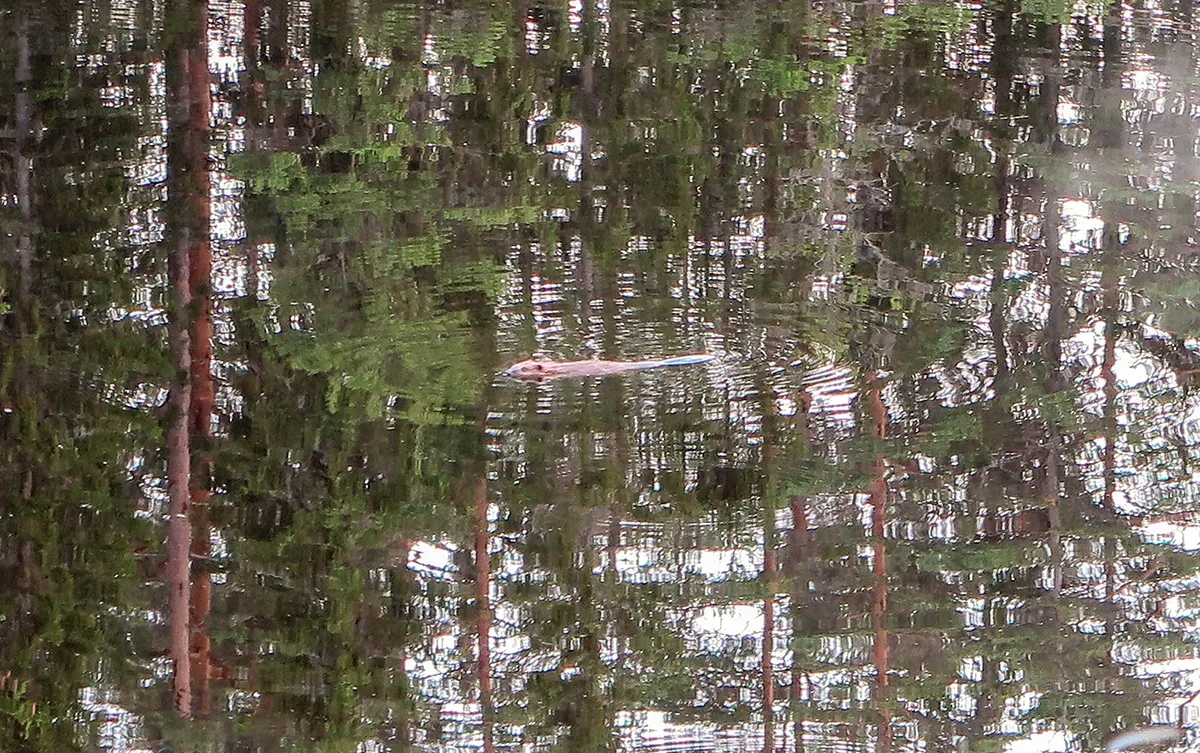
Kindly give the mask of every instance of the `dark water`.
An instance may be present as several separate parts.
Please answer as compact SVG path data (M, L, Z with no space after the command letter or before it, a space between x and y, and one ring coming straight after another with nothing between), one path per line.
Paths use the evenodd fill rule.
M1200 18L1193 2L931 2L336 2L332 0L8 0L0 14L0 751L147 751L1089 751L1130 727L1181 724L1185 750L1200 719L1200 334L1197 182L1200 178ZM529 385L499 375L522 357L645 359L692 353L718 355L712 364Z

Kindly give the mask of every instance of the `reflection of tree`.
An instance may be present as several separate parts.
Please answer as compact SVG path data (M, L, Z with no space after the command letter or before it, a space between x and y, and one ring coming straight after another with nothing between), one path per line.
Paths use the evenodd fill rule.
M875 701L880 716L875 749L881 753L889 753L892 742L892 725L889 709L889 633L887 628L888 612L888 570L885 537L888 501L887 460L881 453L875 459L875 470L870 489L872 557L872 582L871 619L873 634L873 659L877 697ZM888 436L886 410L882 397L882 384L874 379L868 392L873 437L881 442Z
M162 362L144 328L109 314L129 288L125 268L99 263L96 238L107 238L122 201L130 201L120 159L135 145L139 127L132 112L111 112L94 88L61 89L64 73L83 49L93 52L96 71L111 71L116 55L59 33L60 16L69 17L60 4L12 3L0 10L0 74L8 84L0 110L0 205L5 240L0 259L0 749L18 751L69 750L93 746L94 737L67 721L88 718L80 708L82 689L90 688L99 700L136 687L137 664L153 649L146 624L129 616L152 602L127 586L139 571L137 553L151 533L133 514L139 484L153 484L146 448L161 442L151 418L115 403L114 396L128 399L141 373L161 373ZM64 180L64 174L87 170L87 191Z
M172 7L168 43L171 331L114 321L130 287L114 269L145 273L145 251L100 243L127 191L112 165L136 151L126 117L94 118L88 85L43 95L50 63L91 57L60 50L36 65L29 39L67 39L16 15L11 108L13 249L0 377L3 508L3 649L4 739L55 734L20 717L65 718L104 643L136 524L119 500L158 437L140 413L115 407L111 386L144 381L172 386L167 422L172 512L193 506L191 553L179 514L167 523L172 568L174 616L180 708L229 701L240 744L272 749L314 739L329 749L442 743L479 732L453 710L480 700L485 748L534 739L546 747L612 749L632 714L663 711L669 723L746 731L761 712L766 748L787 738L773 703L788 693L795 747L873 734L877 747L985 745L1050 724L1089 736L1138 711L1147 697L1115 653L1178 655L1187 617L1145 614L1140 597L1186 587L1194 558L1149 548L1116 508L1137 488L1120 470L1127 452L1139 480L1161 467L1183 507L1190 445L1180 430L1170 455L1136 435L1167 431L1189 404L1182 390L1128 394L1115 380L1124 353L1149 354L1184 378L1195 365L1183 340L1155 337L1126 312L1133 248L1114 233L1152 213L1090 172L1130 173L1097 151L1127 149L1122 117L1138 118L1117 80L1131 44L1120 6L1067 23L1063 4L1005 2L977 14L917 3L742 8L440 5L246 2L244 74L231 106L245 118L249 299L225 323L211 297L205 147L190 142L210 115L177 108L209 83L176 24L201 3ZM728 352L723 371L485 390L498 350L629 355L705 347ZM1106 229L1095 249L1071 236L1064 201L1091 198ZM702 626L745 609L762 611L761 632ZM1163 223L1191 227L1192 198L1186 189ZM113 545L74 523L83 514L111 524ZM1091 357L1078 344L1089 320L1105 326ZM1058 115L1068 99L1084 103L1081 129ZM106 386L108 397L78 395L81 373ZM211 652L235 665L217 688ZM494 326L497 345L482 346L474 333ZM128 677L126 699L152 705ZM79 63L68 77L109 76ZM1099 51L1079 34L1101 26ZM772 647L791 647L787 673ZM499 459L473 464L485 444ZM776 520L785 498L793 527Z
M475 566L475 597L478 676L483 732L484 749L489 753L494 749L493 739L494 709L492 686L491 641L492 611L489 592L491 586L488 547L488 505L486 475L478 481L474 505L476 525L474 548Z
M15 74L14 131L14 151L13 156L15 190L20 221L16 238L17 274L17 298L22 306L28 306L32 288L34 250L33 237L33 200L31 183L33 164L29 143L33 134L33 119L30 90L32 85L29 8L22 6L19 12Z
M183 718L210 710L211 649L207 623L211 602L211 581L206 569L209 553L208 501L209 451L214 395L212 372L213 316L211 298L212 258L210 231L209 123L211 110L207 46L208 2L189 2L175 9L173 35L167 46L166 63L168 86L168 283L171 290L169 336L174 368L167 405L167 454L169 499L167 575L175 710ZM198 559L204 572L192 573L192 558Z
M243 164L257 208L280 212L271 290L275 300L311 301L312 285L327 291L313 307L275 312L248 310L247 322L267 331L252 352L254 368L247 376L247 407L230 450L219 453L214 471L250 502L234 531L251 534L239 547L247 592L258 593L253 578L279 583L273 598L240 604L280 651L257 661L255 690L264 694L257 721L246 734L276 726L322 740L331 749L363 736L393 734L401 741L414 739L410 714L420 695L403 657L421 657L420 584L407 569L415 541L477 518L478 509L460 517L461 484L451 481L455 459L477 453L480 434L469 417L480 412L481 367L495 367L474 348L467 324L484 322L496 288L493 261L454 239L493 235L522 214L502 202L443 207L465 175L442 169L457 162L441 150L448 137L437 122L400 130L414 109L428 113L436 102L421 75L423 35L411 39L400 26L372 29L365 37L404 64L381 70L364 66L346 41L356 21L345 9L326 4L320 12L330 18L314 47L330 70L313 82L316 111L306 121L321 123L316 151L302 159L283 154L251 153ZM491 727L490 606L479 600L480 671L486 720ZM267 32L268 61L284 56L280 39ZM284 406L258 397L282 391L293 396ZM304 618L282 622L275 615L298 608ZM299 113L299 108L276 99L275 112ZM238 450L242 446L266 454L266 464ZM431 615L453 602L432 597ZM252 218L250 225L272 231L271 223ZM297 693L298 682L315 689L311 694ZM488 577L480 577L480 593L486 597Z

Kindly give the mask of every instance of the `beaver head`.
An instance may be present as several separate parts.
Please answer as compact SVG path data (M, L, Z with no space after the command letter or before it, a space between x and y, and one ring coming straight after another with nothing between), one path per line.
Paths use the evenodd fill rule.
M546 368L545 364L534 359L527 359L515 363L502 373L506 376L517 379L534 380L542 378L545 374Z

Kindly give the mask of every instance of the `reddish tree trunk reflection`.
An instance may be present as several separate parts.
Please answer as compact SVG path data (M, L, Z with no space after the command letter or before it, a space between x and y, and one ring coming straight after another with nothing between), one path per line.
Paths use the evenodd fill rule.
M891 748L892 727L888 711L889 661L889 639L887 627L888 587L887 555L884 536L885 532L887 492L887 461L881 451L876 457L874 478L870 490L870 497L873 514L872 519L873 565L872 616L872 626L874 633L873 655L876 679L879 726L877 741L877 751L887 751ZM882 398L882 383L874 379L870 386L869 399L875 438L882 441L887 435L887 413Z
M207 54L207 1L189 2L181 29L174 36L166 54L169 106L168 220L171 241L168 268L171 292L170 341L174 370L168 402L168 465L169 503L167 580L169 585L170 643L174 668L174 708L182 717L193 715L193 690L200 694L200 711L206 711L211 661L206 624L211 598L209 577L205 574L191 582L191 557L209 557L209 527L207 521L207 454L213 405L211 279L209 141L210 96ZM193 675L201 682L192 689Z
M215 389L212 375L213 331L211 284L212 272L212 251L210 238L211 202L209 159L209 130L211 107L207 46L208 2L199 2L194 9L194 21L197 31L187 55L187 72L190 94L188 123L184 140L187 171L193 178L186 187L191 227L188 252L192 302L190 350L191 406L189 424L192 441L192 532L191 555L199 562L206 563L211 554L208 508L209 496L211 426ZM211 603L211 575L203 565L194 576L191 587L190 620L191 660L199 713L206 714L210 711L209 688L212 673L211 644L208 629L208 619Z
M170 648L174 669L174 707L181 716L191 716L191 670L189 656L189 586L191 523L189 518L190 502L190 446L188 426L191 398L189 330L185 323L191 300L186 242L178 242L171 250L168 264L173 313L170 325L170 345L175 373L171 382L168 404L167 454L169 500L167 581L169 588Z

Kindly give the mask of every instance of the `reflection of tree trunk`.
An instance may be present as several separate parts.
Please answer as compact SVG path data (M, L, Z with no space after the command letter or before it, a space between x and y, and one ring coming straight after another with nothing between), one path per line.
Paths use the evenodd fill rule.
M211 438L211 428L215 391L212 374L213 332L211 291L212 255L210 236L211 204L209 158L209 125L211 109L207 45L207 2L196 3L194 21L197 30L188 54L189 115L184 138L186 169L191 178L184 187L185 195L181 199L190 207L189 282L191 287L190 356L191 401L189 415L191 450L192 557L205 564L211 555L208 514ZM204 715L210 710L209 689L213 666L207 620L211 604L211 578L206 565L202 565L193 580L191 588L191 661L199 712Z
M269 117L264 110L260 123L272 123L262 131L252 127L260 124L250 119L251 133L257 131L261 134L256 141L260 144L267 140L272 148L296 149L298 143L311 136L311 123L305 123L302 114L302 106L299 98L287 98L277 97L263 108L272 110ZM288 21L291 0L265 0L267 4L267 21L263 40L262 59L273 74L282 77L281 86L289 85L295 73L291 68L291 51L288 41ZM252 102L258 98L258 92L251 92L250 97Z
M1185 108L1178 108L1170 115L1163 116L1166 120L1165 136L1177 144L1188 144L1195 133L1194 122L1189 110L1198 100L1198 88L1191 71L1195 70L1197 62L1197 48L1194 41L1197 34L1194 17L1195 8L1193 0L1177 0L1172 7L1176 35L1162 59L1169 62L1168 73L1182 91ZM1191 185L1198 179L1195 148L1176 148L1174 152L1174 163L1171 174L1172 182L1181 185ZM1189 194L1181 193L1173 198L1172 207L1180 218L1170 223L1192 221L1193 200ZM1150 128L1156 119L1145 121L1145 127Z
M1048 373L1046 390L1051 394L1061 392L1064 386L1061 373L1062 357L1062 342L1065 334L1067 297L1062 276L1062 257L1060 232L1061 218L1058 192L1053 180L1047 180L1045 189L1044 230L1044 265L1048 302L1048 313L1046 329L1045 360ZM1046 45L1050 53L1050 69L1043 84L1040 128L1035 128L1037 139L1053 148L1058 136L1057 105L1059 94L1059 69L1061 29L1056 23L1047 30ZM1050 421L1048 426L1045 495L1048 504L1051 530L1050 539L1052 549L1060 545L1059 530L1060 461L1062 437L1057 421ZM1051 556L1055 563L1052 579L1055 584L1061 582L1061 568L1056 557Z
M1047 146L1052 152L1058 148L1058 105L1060 97L1061 73L1061 24L1051 24L1045 30L1044 45L1047 51L1047 68L1040 89L1040 96L1033 123L1032 141Z
M771 386L764 381L759 388L763 397L764 431L770 433L766 436L765 469L769 482L764 492L763 575L767 588L763 618L763 641L761 662L763 689L764 752L774 752L774 718L775 684L773 666L774 628L776 600L779 584L775 499L777 449L781 443L776 407L771 399ZM775 142L776 115L780 106L779 97L765 97L761 114L763 134L762 139L767 160L763 201L764 228L763 232L764 246L768 255L773 249L779 229L778 185L779 181L778 152ZM780 34L772 34L771 47L778 47Z
M25 441L37 436L36 427L43 413L42 401L35 386L39 374L37 353L36 309L31 295L35 239L32 185L33 164L29 144L34 116L29 90L32 82L28 10L23 6L18 20L13 158L19 219L15 230L17 274L14 310L10 316L0 318L0 348L14 372L0 376L6 397L18 403L10 414L0 413L0 436L5 444L4 462L14 486L11 499L32 505L42 476L34 471L41 460L35 447L26 446ZM33 539L27 536L0 537L0 568L12 575L13 597L5 620L0 620L0 659L8 667L15 654L19 654L40 621L39 598L46 596L42 557ZM0 676L8 682L17 683L16 677ZM3 336L11 326L13 338Z
M1014 3L1009 0L993 14L994 52L992 59L992 72L995 82L995 119L991 126L997 151L993 180L996 210L992 218L992 246L993 250L989 324L994 353L993 398L986 410L987 420L996 431L988 433L992 453L1002 453L1008 437L1009 417L1005 398L1010 382L1009 355L1006 342L1009 298L1004 289L1009 257L1007 230L1010 213L1011 126L1008 119L1012 114L1012 85L1015 54L1012 27L1016 11ZM972 727L981 736L986 726L994 724L1000 719L1002 706L997 704L997 694L1001 692L999 675L1000 661L984 656L978 710L974 717ZM982 495L986 500L985 534L992 532L1004 500L1003 470L982 475Z
M186 324L190 303L186 233L179 233L180 239L170 251L168 273L172 296L172 315L170 321L170 345L175 372L171 382L168 400L167 458L169 499L167 579L169 586L170 639L172 659L174 663L174 703L176 711L183 716L191 716L191 677L189 653L189 571L191 528L189 517L190 495L190 445L188 427L190 404L190 381L189 332Z
M264 59L277 69L281 69L287 61L289 53L287 41L287 27L289 0L268 0L268 21Z
M1103 455L1103 507L1109 513L1114 512L1116 479L1117 401L1117 385L1114 371L1119 323L1119 269L1117 265L1121 246L1117 227L1123 219L1123 207L1117 202L1106 202L1102 205L1104 223L1101 238L1102 248L1101 263L1102 315L1105 325L1104 343L1101 367L1104 401L1102 428L1105 443ZM1105 19L1103 45L1105 64L1099 116L1104 126L1098 130L1098 147L1103 150L1118 150L1124 143L1124 121L1121 109L1122 91L1120 87L1121 64L1120 57L1120 37L1123 26L1118 8L1108 12Z
M787 543L787 576L791 582L790 612L791 640L796 646L798 637L807 633L803 616L812 609L812 600L809 591L809 585L815 552L809 528L808 499L807 495L792 495L789 499L789 506L792 518L792 526ZM792 654L793 663L789 696L794 738L794 753L804 753L804 721L802 693L807 691L808 676L801 664L800 650L796 649ZM798 397L799 434L807 456L812 444L808 417L812 399L806 390L800 389Z
M1115 258L1111 258L1108 246L1112 245L1111 253L1115 256L1116 237L1114 231L1110 229L1112 222L1106 221L1104 234L1106 249L1104 256L1105 267L1102 273L1103 304L1105 332L1100 374L1103 385L1104 404L1102 423L1102 434L1104 439L1103 462L1103 508L1110 513L1115 511L1117 416L1117 389L1115 372L1116 344L1118 333L1118 272Z
M1012 84L1015 71L1015 63L1018 58L1013 31L1013 22L1019 10L1015 0L1003 0L992 17L993 21L992 31L993 37L992 75L995 81L995 115L998 126L1008 132L1008 120L1012 115Z
M490 586L490 561L488 551L488 507L486 471L481 471L475 490L475 513L476 527L474 541L476 602L476 620L478 651L478 678L480 693L484 749L488 753L493 751L493 728L494 710L492 692L492 674L490 648L492 617L489 592Z
M1006 343L1008 298L1004 291L1005 273L1010 258L1007 232L1010 210L1011 129L1008 119L1012 114L1012 98L1011 94L1015 55L1012 26L1016 10L1014 0L1006 0L993 16L994 52L992 60L992 73L995 83L995 119L990 126L998 155L994 169L993 184L996 201L996 211L992 219L992 240L993 252L991 298L989 326L994 354L993 397L986 411L988 421L998 429L990 443L993 452L1000 452L1008 432L1008 417L1004 399L1010 380L1009 355Z
M1049 392L1058 392L1062 390L1061 367L1062 358L1061 343L1064 336L1066 295L1063 286L1059 227L1061 223L1059 201L1055 188L1048 185L1046 192L1045 221L1046 284L1049 301L1045 355L1050 382Z
M484 748L485 753L494 751L493 730L495 714L493 694L491 656L490 646L493 615L490 599L489 519L487 451L487 417L489 413L490 385L485 375L474 422L479 438L478 477L475 483L473 501L475 518L474 549L477 656L477 676L480 693L481 719ZM484 355L483 375L491 373L496 357L495 332L488 326L480 331L479 352ZM486 314L480 311L480 320L486 320Z
M419 86L413 88L410 99L408 117L413 126L413 138L408 148L408 171L413 172L422 169L424 152L426 124L429 108L429 104L432 94L429 89L429 85L422 72ZM431 24L429 10L425 1L417 2L417 28L416 38L418 45L416 52L418 64L417 70L422 70L419 66L421 52Z
M397 647L397 656L393 666L395 675L398 679L401 692L396 704L392 721L392 739L396 741L398 750L410 750L412 734L411 727L411 708L412 684L408 671L409 643L420 632L418 627L415 631L413 601L418 591L409 563L413 540L407 536L400 540L390 575L390 608L393 613L401 615L407 624L404 633L404 638Z
M887 579L887 555L884 537L885 533L887 493L887 462L883 454L878 454L875 460L875 472L871 487L873 560L872 623L874 634L873 658L876 677L879 726L876 749L880 753L884 753L891 748L892 729L889 712L889 639L886 622L888 602ZM869 398L875 438L880 441L887 436L887 421L886 410L882 398L882 383L873 379L870 388Z
M792 582L790 610L793 643L803 633L801 615L808 605L809 560L812 556L811 536L808 523L807 496L793 495L789 500L793 526L789 536L788 549L788 575ZM795 650L792 656L793 664L789 696L794 733L795 753L803 753L804 721L802 711L802 690L806 689L808 677L800 664L799 650ZM807 416L806 404L801 415Z
M1102 45L1104 60L1104 65L1102 73L1102 83L1107 92L1120 96L1120 83L1122 72L1121 49L1121 37L1125 27L1122 15L1124 11L1121 3L1115 3L1108 7L1105 16L1103 27ZM1115 115L1120 116L1119 106Z
M1048 303L1048 311L1044 354L1047 371L1046 390L1049 395L1061 392L1064 386L1062 371L1062 343L1065 337L1067 293L1062 275L1061 224L1061 208L1056 184L1051 180L1046 181L1044 217L1044 265ZM1049 571L1050 590L1052 598L1046 620L1056 624L1059 618L1058 598L1061 594L1064 560L1061 501L1063 438L1058 420L1050 420L1047 427L1046 456L1043 496L1048 507L1050 560ZM1057 105L1059 100L1061 28L1056 24L1048 28L1045 45L1049 51L1050 68L1043 84L1042 101L1043 114L1039 140L1053 148L1058 141Z
M33 244L33 214L31 181L32 173L32 159L28 153L28 141L32 131L32 110L29 91L32 83L29 36L29 19L27 10L22 10L18 23L17 46L15 113L15 179L20 225L16 240L17 245L18 277L17 297L22 306L27 305L32 290Z
M209 173L208 165L209 81L207 62L207 2L194 0L186 6L182 24L171 39L166 57L169 96L168 205L167 210L170 239L168 273L171 290L170 338L174 370L168 402L168 473L170 518L168 524L168 567L171 651L175 667L175 708L182 717L192 715L192 673L207 679L210 665L206 624L210 593L207 576L190 585L190 559L193 552L208 556L208 528L204 513L200 513L197 542L193 543L190 513L194 500L202 511L208 495L205 463L192 458L193 434L198 440L196 448L206 452L213 403L210 287L211 271ZM201 681L201 709L206 708L207 682ZM188 647L194 643L200 654L193 654Z
M261 92L264 85L260 73L260 26L262 18L262 0L244 0L243 9L243 61L244 65L243 80L244 109L249 125L256 127L262 124L262 101Z
M1061 361L1061 337L1064 324L1066 296L1060 294L1061 277L1060 210L1057 191L1051 179L1046 186L1044 238L1045 242L1045 269L1049 300L1047 331L1046 362L1051 374L1050 392L1061 391L1059 372ZM1057 23L1047 28L1045 43L1048 52L1049 66L1042 84L1039 116L1035 121L1034 140L1053 149L1058 142L1057 104L1059 99L1061 28Z
M354 23L352 13L355 5L337 0L315 0L309 3L311 22L309 26L311 53L314 59L327 69L340 70L351 64L352 41L354 37ZM424 41L424 34L416 38Z
M260 25L263 0L243 0L243 51L244 63L248 71L256 68L259 57L259 47Z
M763 578L766 584L767 592L764 603L761 664L763 691L764 752L774 751L774 717L775 683L773 669L774 626L776 599L775 595L778 587L778 569L777 564L775 510L772 502L774 495L769 490L764 493Z
M787 536L787 578L791 580L791 637L793 646L798 646L797 639L806 633L804 615L814 611L808 585L812 577L812 562L816 554L809 528L809 498L805 495L793 494L786 502L792 513L792 529ZM804 718L802 694L808 690L809 677L803 667L798 648L792 651L792 668L791 687L789 692L794 740L794 752L804 753ZM812 440L809 424L809 411L813 403L809 392L800 388L797 398L798 406L796 413L799 423L796 431L799 441L803 443L805 458L811 452Z
M1061 274L1061 251L1059 245L1059 229L1060 217L1057 191L1049 184L1046 193L1045 224L1046 276L1049 307L1045 355L1048 372L1046 389L1048 394L1059 393L1063 387L1061 349L1065 325L1064 301L1067 297ZM1050 420L1047 427L1047 454L1043 495L1048 506L1051 580L1051 589L1056 599L1061 589L1063 560L1060 497L1063 441L1058 421Z
M1103 249L1101 279L1102 298L1101 307L1105 326L1100 378L1103 382L1104 404L1101 423L1104 441L1103 460L1103 508L1108 513L1116 513L1115 497L1117 484L1116 451L1118 436L1118 390L1115 373L1116 345L1120 330L1120 317L1119 262L1121 245L1117 230L1120 208L1114 204L1106 207L1102 237ZM1116 587L1116 542L1113 536L1107 534L1104 539L1106 603L1106 636L1115 637L1117 610L1112 601ZM1121 123L1119 113L1115 119ZM1113 138L1121 138L1114 133Z
M1063 288L1060 228L1061 220L1058 192L1052 179L1046 183L1044 217L1045 273L1048 301L1048 313L1046 329L1045 360L1048 369L1047 392L1051 394L1061 392L1063 385L1061 371L1067 297ZM1057 621L1057 601L1062 579L1061 513L1060 504L1061 431L1057 421L1051 420L1047 427L1047 454L1045 482L1045 498L1049 506L1051 561L1051 589L1055 598L1053 619ZM1058 144L1058 127L1057 108L1060 94L1061 26L1053 23L1046 29L1045 46L1048 51L1049 66L1042 85L1039 115L1034 121L1033 140L1046 145L1052 152Z
M583 1L582 19L581 107L580 118L581 137L580 148L579 207L577 223L581 230L581 247L579 265L579 280L582 303L581 316L586 327L591 300L595 298L594 285L594 266L591 256L595 238L596 214L592 193L593 189L592 126L594 118L595 98L595 39L594 4L588 0Z
M994 368L993 387L997 398L1006 391L1008 380L1008 355L1005 336L1008 298L1003 289L1009 253L1004 233L1008 218L1007 214L1009 157L1006 151L997 160L995 182L998 208L993 220L993 240L996 246L993 254L991 296L991 308L989 318L989 326L993 344L995 364Z

